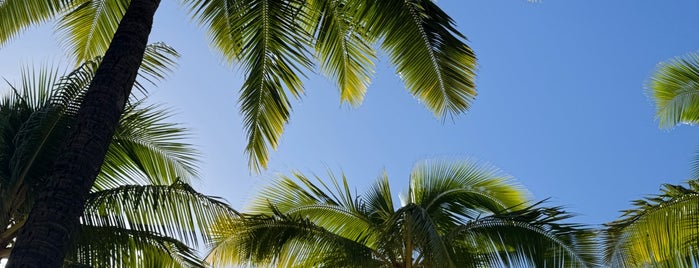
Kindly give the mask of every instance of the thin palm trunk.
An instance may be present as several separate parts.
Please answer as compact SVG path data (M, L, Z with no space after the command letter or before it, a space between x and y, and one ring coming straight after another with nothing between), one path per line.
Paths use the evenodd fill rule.
M53 172L46 182L46 187L36 200L27 222L17 237L17 243L13 248L7 267L61 267L67 250L71 245L87 196L101 167L107 150L135 80L145 49L150 32L154 14L161 0L132 0L115 34L112 42L87 92L77 116L76 124L67 139L61 154L53 167Z

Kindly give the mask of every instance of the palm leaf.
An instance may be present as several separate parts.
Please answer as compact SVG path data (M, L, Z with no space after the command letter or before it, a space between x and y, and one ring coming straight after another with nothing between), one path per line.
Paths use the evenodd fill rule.
M349 194L350 190L343 175L343 183L342 187L337 180L331 176L330 180L336 187L334 191L327 187L320 179L316 178L321 185L317 185L301 173L296 173L293 178L283 176L271 186L263 189L260 198L254 199L251 204L250 212L256 215L273 215L278 212L290 217L303 217L319 227L346 238L356 240L362 240L368 247L375 248L377 241L376 230L378 226L370 220L365 211L360 209L363 203ZM297 185L296 180L302 183Z
M129 0L96 0L90 1L82 0L76 2L77 7L71 10L62 16L58 22L57 29L61 34L66 46L73 55L77 62L82 62L90 60L105 53L120 22L129 4Z
M206 239L207 236L199 237L198 231L206 232L215 219L235 212L219 199L201 194L197 192L187 184L180 181L168 186L158 185L130 185L91 193L87 201L82 222L94 226L112 226L140 231L153 232L180 240L187 244L195 244L201 238Z
M582 267L595 265L596 247L593 233L579 225L561 223L571 216L558 208L523 207L527 202L524 191L495 169L468 162L427 161L417 165L412 174L408 197L402 207L394 210L387 177L381 176L366 194L353 194L346 178L339 179L331 175L328 184L316 177L317 183L297 172L291 177L282 176L253 200L249 214L227 219L223 218L213 226L213 248L208 258L214 265L232 265L239 264L292 267L488 267L494 265L520 264L534 266L541 264L568 267Z
M0 47L9 41L19 33L33 25L45 22L55 17L63 11L74 7L74 0L55 0L37 1L15 0L2 0L0 3L0 29Z
M145 50L143 59L139 70L138 77L134 86L144 94L147 92L144 85L144 81L156 87L158 81L164 80L167 75L173 72L177 65L176 59L179 59L180 55L176 50L165 43L161 42L157 42L148 45Z
M188 8L194 19L198 20L198 24L206 26L212 46L218 49L227 61L232 62L240 60L240 56L243 46L243 35L246 24L244 18L247 6L246 1L236 0L182 0Z
M476 94L474 82L475 78L476 60L473 51L463 41L464 37L455 29L452 19L431 0L387 0L383 1L348 1L347 5L355 5L360 15L360 21L368 28L367 32L373 34L373 38L382 40L381 47L388 53L393 64L396 65L398 74L405 83L410 92L429 108L438 117L443 118L448 115L457 115L467 110Z
M26 191L36 191L45 175L49 172L63 139L67 133L68 127L72 122L72 118L69 113L70 102L64 101L59 94L54 94L50 88L55 84L59 84L58 69L42 68L34 76L28 75L29 71L26 68L23 72L23 79L22 88L14 91L15 95L8 102L16 101L24 104L31 114L22 121L20 126L14 134L12 141L14 149L8 163L10 172L8 184L2 186L7 191L5 196L11 196L16 206L23 203ZM71 75L66 79L72 79ZM11 209L9 206L3 209Z
M153 181L174 184L160 187L165 189L136 189L143 186L133 186L130 192L121 188L93 192L91 196L97 209L97 214L87 212L82 223L89 223L91 227L116 230L101 230L101 234L113 232L112 237L93 238L92 242L82 244L77 256L83 258L68 266L83 264L103 266L140 266L144 263L153 267L198 267L203 266L191 249L174 238L181 238L187 243L196 245L195 240L202 238L194 232L202 230L223 213L234 213L231 209L216 199L196 193L190 186L177 181L177 176L191 177L197 174L194 165L196 153L189 144L183 142L185 130L174 125L162 122L168 115L166 111L153 107L139 108L140 101L130 103L118 129L114 143L121 151L114 149L112 157L108 156L96 190L102 185L104 189L116 186L141 174L144 184ZM4 227L0 239L2 255L9 251L17 229L23 225L41 181L50 172L63 136L67 133L100 60L96 59L83 64L67 75L60 77L58 69L43 68L31 75L28 68L23 71L21 87L17 88L10 85L13 93L0 100L0 126L2 140L0 156L2 163L2 182L0 190L3 197L0 221ZM146 81L153 82L163 77L174 64L175 51L163 44L155 44L146 54L151 56L143 62L142 74ZM115 211L110 205L130 200L148 207L144 202L150 201L154 207L150 210L133 210ZM132 173L110 174L104 170L128 170ZM112 180L105 183L103 178L110 175ZM182 217L178 209L187 209ZM158 176L171 176L165 180Z
M676 58L666 62L660 63L648 87L651 95L656 105L656 118L659 119L661 127L669 128L681 123L696 124L699 120L699 53L692 53L685 56Z
M331 261L335 264L348 263L365 267L377 267L372 257L372 250L361 244L328 231L318 226L301 216L291 216L283 214L277 211L272 215L243 215L239 218L220 220L214 227L214 246L206 260L217 265L270 265L290 267L303 267L316 266Z
M272 214L273 210L269 205L273 203L275 208L283 213L289 210L304 206L310 205L325 204L339 207L342 202L337 198L333 192L328 191L324 183L319 186L315 184L306 176L300 173L294 173L292 177L284 176L283 175L273 182L271 186L263 188L258 198L254 198L250 203L249 212L256 214Z
M634 201L635 208L624 211L624 215L616 221L606 224L604 244L604 257L606 262L611 265L622 266L653 266L662 265L670 267L680 267L699 259L699 250L696 240L699 236L699 181L690 181L690 189L682 186L665 184L661 190L660 195Z
M352 5L347 5L348 1L326 0L312 0L306 5L312 24L306 26L308 30L314 32L315 49L316 55L320 62L320 66L323 73L336 80L340 91L341 100L346 101L355 106L361 103L374 70L374 62L376 58L376 53L372 47L366 29L357 20L357 10L352 9Z
M297 11L299 6L303 5L303 1L281 1L259 0L257 1L248 1L247 11L242 17L248 27L243 34L244 48L241 58L247 74L247 78L241 90L240 104L244 119L244 124L248 138L248 144L246 148L250 163L250 167L256 172L267 166L268 148L276 148L285 124L288 120L291 109L286 90L296 97L303 93L302 82L297 74L303 69L309 69L311 64L305 49L307 42L307 33L298 25L296 16L304 16Z
M239 101L244 119L244 124L248 139L248 144L245 150L249 157L249 165L256 172L267 166L268 149L277 147L285 124L288 120L291 109L287 91L295 97L299 97L304 91L299 75L304 69L309 69L311 65L306 48L310 42L309 33L301 27L300 22L308 19L303 11L304 1L298 0L284 1L276 0L228 1L220 0L216 1L186 0L186 4L190 5L190 10L200 23L209 27L210 39L228 61L239 60L244 68L247 78L242 87Z
M561 223L572 216L558 207L540 207L538 203L529 207L495 214L478 219L458 227L451 231L448 239L451 243L460 244L459 248L476 251L470 251L485 265L510 267L514 266L531 267L589 267L597 265L597 246L594 232L579 225Z
M59 74L59 68L43 68L38 71L23 69L21 88L12 90L16 94L10 96L5 103L24 102L32 109L32 115L24 121L21 129L14 134L13 143L22 150L14 151L11 169L15 174L16 185L21 185L26 177L39 179L50 169L58 147L82 101L83 97L102 58L98 58L80 65L77 69L62 77ZM135 108L136 102L129 105L119 127L110 151L107 156L103 170L95 184L98 189L105 189L121 183L141 183L155 182L169 184L177 177L187 180L196 174L195 159L197 152L189 144L182 142L186 139L185 130L174 125L158 122L168 117L168 112L157 107ZM175 58L179 56L175 50L163 43L156 43L148 46L139 76L141 80L152 83L164 77L175 65ZM158 181L166 177L169 181ZM142 88L142 82L136 84ZM30 186L36 183L30 182Z
M381 252L395 251L396 249L400 249L404 252L396 251L395 255L399 256L402 263L414 263L418 268L422 265L433 267L457 267L449 254L447 246L440 231L439 222L433 221L425 209L413 203L410 203L398 209L391 218L385 224L386 229L382 232L382 236L379 240ZM419 256L415 258L417 252Z
M64 265L68 267L195 267L206 267L199 258L194 250L181 242L175 239L150 232L133 230L110 226L99 226L81 225L76 238L76 247L68 253Z
M15 153L16 149L14 142L15 135L20 131L22 125L31 115L33 111L25 102L20 102L8 101L9 98L3 98L0 104L0 194L4 198L0 198L0 209L2 209L0 216L0 223L5 227L2 234L3 238L0 242L4 244L8 239L12 239L11 230L15 226L14 220L21 220L13 216L14 213L29 211L29 207L22 202L28 198L23 197L29 189L23 186L12 176L13 172L10 164Z
M248 76L241 91L240 103L248 139L246 150L249 156L250 166L256 172L267 166L268 150L278 146L279 138L292 110L286 91L297 97L304 90L297 74L311 66L305 51L309 44L314 47L323 72L336 80L339 85L342 100L355 105L360 103L373 71L375 52L370 44L382 39L382 47L387 50L409 90L439 117L458 114L465 111L476 94L474 87L475 56L454 27L452 20L431 1L341 1L324 0L302 1L258 0L254 1L224 0L207 1L199 0L184 0L193 16L208 29L212 43L228 61L241 61Z
M188 137L187 130L172 123L164 123L169 116L169 112L156 106L139 107L141 102L127 108L120 120L120 124L115 132L100 173L95 183L94 190L108 189L124 184L153 184L160 185L173 183L176 178L187 182L192 178L196 177L198 172L196 167L198 152L191 144L185 142Z
M389 220L395 212L393 199L392 199L390 187L387 174L384 173L372 186L369 191L365 196L365 202L368 216L372 223L377 224L382 224Z
M492 166L484 165L469 161L452 162L444 161L424 161L417 164L412 171L410 179L409 202L413 202L424 208L437 221L453 222L458 223L460 217L475 218L484 213L493 213L525 204L527 200L526 192L508 176Z
M0 217L0 221L7 229L3 234L3 241L14 238L14 229L21 227L21 223L28 213L38 188L42 186L42 180L49 172L63 138L66 134L72 121L71 113L75 99L71 94L75 93L75 88L85 83L83 74L86 64L66 76L60 77L59 68L44 66L36 70L25 68L22 72L22 81L19 88L10 85L12 92L2 98L2 126L0 130L2 134L2 143L0 160L2 164L2 186L0 190L3 197L1 203L3 212Z

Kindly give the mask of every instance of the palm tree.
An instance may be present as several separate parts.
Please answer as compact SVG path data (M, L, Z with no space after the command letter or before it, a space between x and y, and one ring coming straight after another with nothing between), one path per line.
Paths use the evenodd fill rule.
M557 267L586 267L595 263L594 234L580 226L561 222L571 216L557 207L547 208L529 202L523 189L496 169L466 161L456 162L427 161L417 164L410 176L408 194L401 196L401 207L395 207L387 176L381 176L364 194L354 194L345 177L339 180L331 175L330 186L317 178L317 183L297 172L291 177L282 176L271 186L265 189L254 199L248 212L238 216L220 219L213 228L213 247L207 259L214 265L237 265L291 267L488 267L492 266Z
M664 184L659 195L632 202L636 208L626 210L619 220L606 224L604 243L604 254L605 262L614 267L646 267L650 266L671 267L699 267L699 180L699 158L693 162L693 180L688 181L689 189L679 185ZM656 117L660 122L660 127L669 128L681 123L694 124L699 123L699 54L693 53L660 64L647 88L656 105Z
M197 153L190 144L185 143L186 130L165 122L169 112L155 106L144 106L142 102L130 101L112 140L102 168L90 192L80 220L75 242L62 262L67 266L126 267L204 267L192 247L203 238L198 232L213 222L214 217L233 212L220 200L196 192L187 182L198 173L195 168ZM62 140L74 122L75 111L98 63L91 60L66 76L59 76L59 71L43 69L37 73L27 69L23 70L21 86L11 86L10 94L0 100L0 227L0 258L7 258L13 249L18 230L25 224L31 208L37 197L37 191L45 181L50 167L56 159ZM162 44L149 46L144 68L152 80L162 75L169 67L174 50Z
M678 185L664 184L659 195L652 196L642 200L633 201L635 208L625 211L621 218L606 225L604 240L604 258L606 263L612 267L697 267L699 263L699 180L689 180L689 188Z
M247 79L242 88L240 100L248 142L246 150L253 170L267 165L268 147L275 148L291 110L288 94L297 97L304 91L299 77L313 64L308 50L313 49L322 71L337 80L343 100L355 104L360 103L372 72L375 55L373 44L380 42L409 90L440 118L465 112L475 95L474 82L475 56L453 25L452 19L432 1L426 0L252 0L183 0L195 19L207 28L213 44L225 58L243 64ZM50 0L46 1L0 0L0 44L5 42L29 26L59 16L59 28L63 29L78 61L106 53L77 115L77 122L67 141L43 194L37 201L12 257L19 266L43 265L57 266L77 223L77 217L98 172L137 72L151 30L153 16L161 0Z

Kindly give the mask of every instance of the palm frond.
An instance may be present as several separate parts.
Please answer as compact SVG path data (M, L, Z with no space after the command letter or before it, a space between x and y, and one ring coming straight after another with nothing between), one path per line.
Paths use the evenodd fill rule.
M455 29L452 19L431 0L386 0L384 1L348 1L347 5L356 5L360 15L360 21L376 39L382 40L381 47L388 53L393 64L396 65L398 74L404 82L409 91L438 117L443 118L448 115L457 115L465 112L476 95L474 79L475 81L476 58L470 47L463 42L464 37Z
M140 66L137 79L134 84L134 88L138 90L143 96L147 96L146 83L156 87L157 82L161 81L177 67L177 63L176 61L181 55L173 48L162 42L157 42L148 45L145 50L143 59ZM99 56L87 62L90 63L94 63L97 67L103 58ZM133 91L130 101L134 99L140 99L143 97L136 96ZM94 75L95 67L90 74L90 78Z
M7 97L9 102L23 102L33 109L39 109L47 104L52 95L51 88L62 80L61 74L59 66L43 65L39 67L25 66L21 69L20 78L21 83L18 88L10 84L10 86L13 90Z
M103 233L113 232L111 237L88 237L94 240L80 245L76 256L83 258L68 266L83 264L103 266L130 267L145 265L156 267L199 267L203 265L186 243L193 244L202 237L195 232L205 231L215 218L225 213L236 213L219 200L197 193L188 185L178 180L178 175L188 179L196 174L195 164L196 152L191 145L184 143L185 131L174 124L164 123L169 113L154 106L141 108L141 101L130 103L115 136L111 150L100 178L111 177L111 182L99 178L96 190L117 186L138 176L146 177L143 182L162 182L173 185L159 186L125 186L92 193L83 222ZM0 100L0 154L2 182L0 186L1 202L0 224L4 227L0 241L3 252L9 251L16 231L24 222L42 181L50 171L65 135L68 131L101 58L87 62L65 76L61 76L58 69L44 68L39 71L23 70L21 87L11 87L10 94ZM150 52L151 57L143 62L142 72L151 82L161 78L174 64L171 56L176 56L176 52L163 44L156 44ZM122 202L134 201L130 208ZM115 174L114 170L134 171ZM171 176L165 180L158 176Z
M494 213L525 204L528 200L526 191L519 185L514 182L510 176L504 174L494 167L471 161L462 161L454 162L439 160L421 162L415 165L410 177L409 201L424 207L434 220L441 221L459 223L459 218L465 217L472 219L484 214Z
M177 182L169 186L155 185L130 185L102 191L91 193L88 199L82 220L84 224L95 226L112 226L140 231L157 233L180 240L187 244L196 245L198 239L202 238L206 239L206 235L200 238L198 231L206 232L215 219L230 214L237 213L217 198L204 195L197 192L184 182Z
M593 267L598 266L596 236L593 230L585 228L577 224L561 223L572 216L558 207L540 207L540 202L529 207L487 216L458 227L451 231L449 237L450 243L471 244L466 248L475 249L479 259L487 265L502 265L506 267L517 266L522 264L526 267Z
M200 23L207 27L213 46L217 48L229 62L239 61L245 70L247 77L242 87L239 101L244 119L244 124L248 139L248 144L245 150L249 157L249 167L256 172L267 166L268 153L269 148L276 149L284 126L288 120L291 108L287 92L298 98L304 91L299 75L305 70L310 68L311 64L306 47L310 42L310 34L302 28L301 21L307 20L303 7L306 1L298 0L285 1L271 0L256 0L252 1L228 0L205 1L201 0L185 0L191 13Z
M239 60L243 46L244 35L244 28L247 27L246 15L247 1L235 0L181 0L188 8L191 15L197 20L199 24L205 26L209 36L212 46L218 49L227 61L232 62Z
M300 11L304 1L286 1L258 0L248 2L245 7L247 11L241 17L247 27L243 31L243 50L240 56L248 77L241 88L240 104L244 119L244 124L248 138L246 149L249 159L250 167L256 172L267 166L268 149L277 147L284 127L288 120L291 108L287 94L287 90L295 97L299 97L303 92L303 86L299 76L303 69L309 69L311 64L305 48L309 41L308 35L298 23L298 16L306 16Z
M376 58L376 53L372 46L365 28L358 20L358 10L347 4L348 1L326 0L312 0L306 5L310 19L311 24L307 25L308 31L314 32L315 51L320 63L321 70L327 75L336 80L342 101L346 101L355 106L359 105L362 101L374 70L374 62Z
M239 218L227 219L218 222L214 227L213 248L206 259L214 265L277 265L282 264L287 267L307 267L327 264L329 261L335 264L344 263L349 263L363 267L376 267L376 262L372 257L372 250L360 243L337 235L318 226L302 216L290 216L277 211L272 215L243 215Z
M292 177L282 175L272 183L270 187L266 187L260 192L259 197L253 199L250 203L249 212L255 214L272 214L270 204L274 204L275 208L283 213L294 208L310 205L324 204L336 206L340 206L341 203L333 193L325 190L325 183L320 186L315 184L306 176L300 173L294 173Z
M77 62L82 62L91 60L105 53L120 22L129 4L129 0L94 0L92 1L80 1L78 6L60 18L57 27L62 36L61 40L65 40L65 45L73 55Z
M63 139L67 132L72 121L72 112L74 97L69 95L75 93L74 88L86 83L83 78L84 65L62 78L58 67L43 66L35 70L26 66L22 71L22 80L19 87L10 86L12 91L2 98L2 121L0 129L2 133L2 143L0 160L2 165L2 183L0 189L2 196L2 214L0 222L4 226L14 225L27 215L32 203L35 193L42 184L42 180L49 172Z
M170 267L174 268L185 267L206 267L204 262L197 256L195 250L175 239L151 232L134 230L111 226L99 226L81 225L76 238L76 246L67 255L64 265L68 267Z
M383 253L394 250L401 249L394 254L400 257L401 263L416 263L417 268L421 266L440 267L457 267L449 253L449 248L443 239L440 223L433 220L424 208L414 203L410 203L398 209L385 224L385 229L379 241L379 247ZM415 253L419 253L419 257L415 258Z
M144 56L139 69L138 76L134 84L134 88L138 90L142 95L147 96L147 92L146 83L152 86L157 86L157 82L164 80L168 74L172 73L177 66L177 59L179 59L180 55L175 49L162 42L158 42L147 45ZM133 91L131 98L136 98L141 99L137 96L134 96Z
M51 168L58 147L82 101L83 96L102 58L98 57L81 65L65 76L59 75L59 68L42 68L38 70L23 69L21 88L13 88L12 93L4 102L8 103L23 102L32 109L32 115L24 121L21 129L14 134L13 142L19 150L13 152L11 168L17 182L21 184L26 177L39 178ZM117 135L106 160L104 171L97 182L97 188L101 189L119 184L118 180L128 179L130 183L147 183L153 181L169 184L177 177L187 180L196 174L195 166L197 153L190 144L184 143L186 130L161 121L168 117L167 111L155 107L135 108L138 102L130 104L121 120ZM175 59L178 55L175 50L163 43L156 43L148 46L139 76L149 82L153 82L165 76L175 66ZM166 177L168 181L158 181Z
M395 212L394 206L387 174L385 172L372 186L369 191L365 196L365 200L368 217L373 224L383 224L389 220Z
M681 123L695 124L699 122L699 53L694 52L682 57L679 57L666 62L660 63L648 86L648 90L656 105L656 117L660 122L660 127L669 128Z
M173 123L165 123L170 114L168 111L156 106L139 107L142 102L139 102L127 107L120 120L120 124L115 132L100 173L95 183L94 190L108 189L125 184L148 184L163 185L172 184L177 179L187 182L192 178L196 177L198 172L196 166L199 153L192 145L186 142L189 137L187 130Z
M606 225L604 241L604 258L608 264L622 267L629 266L645 266L670 265L670 267L680 267L688 263L699 260L699 248L696 242L699 237L699 181L689 181L690 189L677 185L664 184L660 195L634 201L634 209L626 210L621 218Z
M152 43L147 46L145 51L143 60L139 70L139 76L144 80L149 82L153 85L156 85L156 82L164 80L167 74L172 73L177 66L177 60L181 55L172 47L162 42L155 42L157 43Z
M329 266L334 267L404 267L410 264L415 267L488 267L492 265L524 264L532 266L543 265L569 267L595 266L596 246L593 232L579 225L561 223L571 216L558 208L540 208L538 203L527 207L528 202L522 189L494 168L477 165L470 161L455 162L428 161L418 164L411 175L409 195L402 207L395 210L387 177L381 176L366 194L353 194L346 178L339 179L331 175L328 184L317 178L317 183L297 172L291 177L281 176L274 184L264 189L253 202L250 214L230 219L221 219L214 227L213 249L208 258L216 265L235 264L256 264L287 267ZM366 254L362 262L346 255L350 251Z
M0 28L0 48L20 32L34 25L47 21L61 13L62 11L67 10L74 6L77 1L73 0L55 0L37 1L15 0L4 0L0 2Z
M12 186L4 189L10 190L10 196L14 196L21 187L33 190L40 184L40 180L49 172L58 151L73 119L70 113L71 103L62 98L62 94L69 91L60 86L55 92L52 85L58 85L69 79L73 79L79 75L75 72L64 78L60 78L58 69L41 68L32 76L27 68L23 71L22 88L15 91L9 102L16 101L25 104L31 111L31 115L24 120L14 135L12 142L15 149L9 163L11 173L10 180Z
M318 226L343 237L355 240L361 240L370 247L374 247L377 242L376 229L377 225L372 222L363 209L364 203L351 195L349 187L343 175L342 187L336 177L330 176L330 182L336 187L332 190L318 178L316 178L320 185L315 184L303 174L296 173L293 178L283 176L269 187L264 188L260 197L253 200L249 212L258 215L272 215L276 212L292 217L296 216L303 217ZM300 180L301 184L295 183Z
M0 241L0 245L4 245L7 240L13 238L11 230L16 223L12 221L21 220L13 214L15 213L28 212L30 208L24 203L30 199L25 196L29 189L17 181L18 177L13 177L13 171L10 164L17 149L14 142L15 135L21 130L22 125L31 115L34 111L24 102L8 102L5 97L0 104L0 195L4 198L0 198L0 224L5 227L2 232L3 237Z

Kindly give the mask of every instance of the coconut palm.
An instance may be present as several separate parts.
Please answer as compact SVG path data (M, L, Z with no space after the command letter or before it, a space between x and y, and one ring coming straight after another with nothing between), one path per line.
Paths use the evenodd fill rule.
M468 161L451 162L439 161L426 161L416 165L409 178L409 190L401 198L401 206L396 208L386 174L382 176L364 194L354 194L345 177L340 180L331 175L329 185L317 178L317 182L297 172L291 177L281 176L273 185L263 190L252 202L248 211L240 216L219 220L213 228L213 245L207 260L216 265L237 265L291 267L483 267L498 266L551 267L586 267L595 263L595 246L592 232L574 224L561 223L571 216L557 207L547 208L530 202L524 189L496 169Z
M678 185L664 184L659 195L632 202L636 208L626 210L619 220L606 224L604 243L604 252L605 262L614 267L699 267L699 180L699 158L693 162L694 179L688 182L689 188ZM660 122L660 127L667 128L683 123L692 124L699 122L699 54L693 53L660 64L647 88L656 105L656 116Z
M213 44L228 61L241 63L247 78L241 89L240 101L248 143L246 149L252 169L266 167L269 147L275 148L291 110L289 96L299 97L304 90L300 77L312 67L312 58L316 58L324 72L337 81L343 100L359 104L370 79L375 59L374 43L380 43L410 91L440 118L466 111L475 95L474 82L475 56L463 41L464 37L454 28L451 18L431 0L313 0L182 0L194 19L206 28ZM59 28L78 61L104 53L105 57L82 103L75 126L61 155L43 197L36 202L25 231L20 232L21 239L14 250L13 257L27 264L56 266L67 244L64 240L77 223L78 209L85 201L109 144L109 139L117 125L145 48L159 0L104 0L98 1L76 0L0 0L0 42L4 42L31 25L58 17ZM49 233L64 233L58 236L45 236Z
M689 180L689 188L679 185L664 184L659 195L652 196L645 199L633 201L634 208L624 212L620 219L606 224L604 243L604 254L605 262L612 267L699 267L699 180Z
M229 208L219 200L196 192L187 182L196 175L196 152L191 145L185 142L186 130L174 124L165 123L168 112L156 106L146 106L141 102L132 101L127 107L110 145L104 164L90 192L77 229L75 241L64 260L65 266L128 267L202 267L203 263L192 248L203 237L198 233L218 215L231 212ZM91 60L67 75L61 77L58 70L43 69L37 72L27 69L23 70L21 84L11 87L9 94L0 100L0 227L0 258L7 258L13 249L18 230L25 224L31 208L56 158L64 137L74 122L75 111L98 63ZM161 43L149 47L144 66L152 81L169 68L174 50Z

